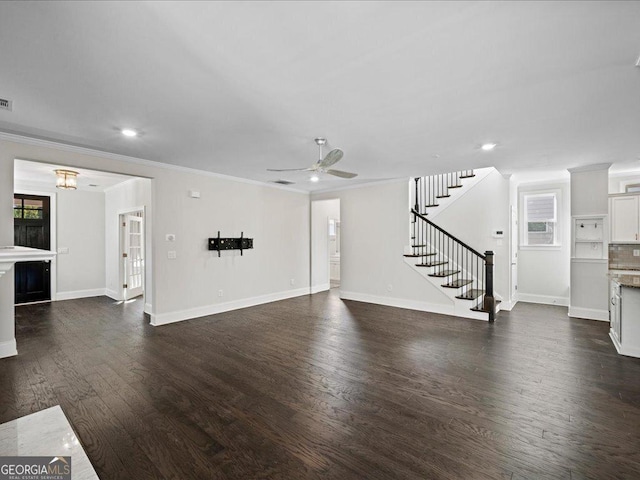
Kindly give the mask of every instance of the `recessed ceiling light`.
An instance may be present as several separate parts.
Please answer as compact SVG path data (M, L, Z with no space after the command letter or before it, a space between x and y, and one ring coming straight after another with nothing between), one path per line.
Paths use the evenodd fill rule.
M124 136L131 137L135 137L138 135L137 131L136 131L132 129L122 129L121 132Z
M498 144L492 143L486 143L481 146L481 149L484 151L492 151L497 145Z
M315 175L311 177L310 176L310 181L315 183L319 181L319 177Z

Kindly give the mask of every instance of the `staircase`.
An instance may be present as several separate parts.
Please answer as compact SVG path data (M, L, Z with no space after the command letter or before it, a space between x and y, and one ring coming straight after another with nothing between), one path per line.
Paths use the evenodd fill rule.
M495 299L493 288L493 252L489 251L481 253L443 229L427 217L441 207L443 201L451 202L455 191L464 188L464 180L476 177L473 170L462 171L416 178L412 196L414 201L411 210L411 245L409 251L404 256L407 263L417 270L431 283L444 291L454 304L454 315L494 322L498 303Z

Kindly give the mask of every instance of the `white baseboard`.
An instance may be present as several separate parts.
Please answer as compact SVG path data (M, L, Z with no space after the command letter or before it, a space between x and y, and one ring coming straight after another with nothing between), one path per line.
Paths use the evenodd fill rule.
M502 311L510 311L514 308L518 301L518 300L505 301L503 300L499 305L499 309Z
M249 307L309 294L310 288L306 287L297 289L280 292L234 301L171 312L156 314L150 313L151 320L150 324L154 326L159 326L167 324L201 317Z
M15 339L3 342L0 342L0 358L15 356L17 355L17 347Z
M518 301L529 303L533 303L553 305L564 306L569 306L569 297L560 297L541 295L530 294L522 293L518 293Z
M425 302L389 297L384 297L373 295L354 292L340 290L340 298L344 300L351 300L406 309L447 315L487 321L487 314L467 310L456 310L455 304L448 305L444 304L432 304Z
M609 314L608 310L592 309L575 307L569 306L568 313L568 317L580 318L594 320L604 321L609 322Z
M114 300L118 301L122 301L123 299L121 293L109 289L105 289L104 294L105 295Z
M74 291L60 292L56 292L56 301L67 300L100 296L105 296L106 291L103 287L98 289L91 289Z
M145 303L144 306L144 313L151 315L152 311L152 305L149 303Z
M327 284L323 284L311 287L311 294L313 294L325 291L330 290L330 283L325 283Z

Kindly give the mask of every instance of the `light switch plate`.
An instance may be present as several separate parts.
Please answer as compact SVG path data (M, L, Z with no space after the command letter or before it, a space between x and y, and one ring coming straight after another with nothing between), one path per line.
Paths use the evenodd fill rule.
M633 256L638 257L636 256L640 256L640 249L634 249L633 252Z
M170 259L176 259L177 257L176 251L168 251L167 254L167 258Z

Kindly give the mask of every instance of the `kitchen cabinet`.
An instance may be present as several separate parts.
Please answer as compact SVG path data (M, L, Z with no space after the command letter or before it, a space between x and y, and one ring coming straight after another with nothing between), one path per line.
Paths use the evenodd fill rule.
M611 242L633 242L640 241L640 196L636 195L620 194L622 195L610 196L610 224Z
M610 337L618 353L624 355L640 358L640 288L631 286L627 286L616 281L612 281L610 305Z

